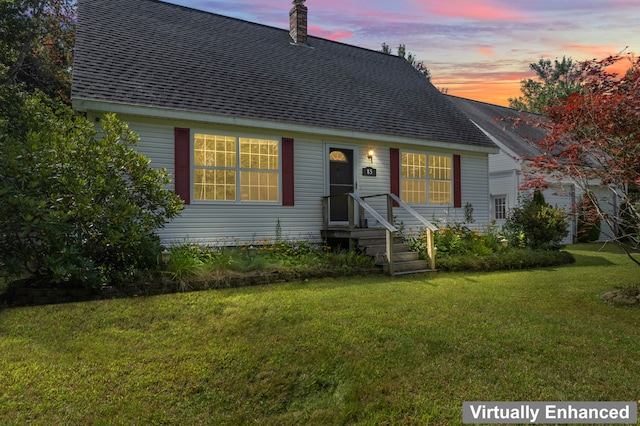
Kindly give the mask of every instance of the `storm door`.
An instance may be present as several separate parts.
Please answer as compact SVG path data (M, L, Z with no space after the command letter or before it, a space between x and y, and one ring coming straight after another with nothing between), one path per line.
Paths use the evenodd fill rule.
M329 218L329 222L348 222L348 198L347 194L354 191L354 166L353 162L354 154L354 150L350 149L329 147L329 193L331 196L329 203L329 209L330 213Z

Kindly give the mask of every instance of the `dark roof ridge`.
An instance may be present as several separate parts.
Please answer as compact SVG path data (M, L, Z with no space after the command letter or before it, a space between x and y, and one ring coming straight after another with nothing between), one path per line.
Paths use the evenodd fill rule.
M281 28L257 22L250 21L239 18L234 17L220 14L215 12L207 11L188 6L173 3L163 0L136 0L139 1L145 1L155 3L160 3L167 6L189 10L189 11L209 15L213 15L222 18L259 26L278 30L282 30Z
M491 135L501 144L511 151L522 157L530 157L539 155L540 149L536 141L544 137L546 132L527 120L517 125L512 121L528 114L533 121L546 118L544 116L503 106L456 96L448 95L451 102L455 104L464 114L478 126Z
M545 118L545 114L534 113L536 112L525 111L506 106L495 104L489 102L472 99L454 95L448 94L450 93L445 93L446 96L480 104L483 104L487 106L496 107L512 111L519 113L538 116L541 118Z
M251 24L274 30L289 32L289 29L286 29L275 26L247 20L217 13L194 8L192 7L173 3L163 0L142 0L151 2L160 3L201 13L211 15L244 23ZM397 55L389 54L379 50L375 50L368 48L317 36L309 34L307 38L311 39L322 40L323 42L327 42L364 50L368 52L374 52L382 55L386 55L406 60L406 59ZM314 47L310 42L308 47Z

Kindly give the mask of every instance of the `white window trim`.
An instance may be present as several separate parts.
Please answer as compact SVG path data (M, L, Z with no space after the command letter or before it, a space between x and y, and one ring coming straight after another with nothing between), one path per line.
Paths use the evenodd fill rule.
M208 129L192 129L190 137L190 182L191 204L202 204L256 206L276 206L282 204L283 191L282 172L282 137L248 133L223 131ZM236 165L235 169L236 175L236 200L203 200L195 198L195 169L208 167L199 167L195 165L195 134L201 134L232 137L236 139ZM278 201L241 201L241 196L240 175L241 171L258 171L258 169L240 169L240 138L260 139L276 141L278 145ZM221 170L225 168L215 168Z
M491 214L492 220L501 221L506 220L508 213L508 194L500 194L498 195L491 195L490 200L491 210ZM506 217L499 219L498 217L497 219L496 201L500 199L504 199L504 216Z
M402 175L402 154L406 153L409 154L413 154L426 155L427 175L424 180L425 184L426 198L427 202L424 204L409 204L415 206L440 207L452 207L454 203L454 173L453 166L454 168L453 154L440 153L428 151L400 150L399 158L400 162L400 192L402 196L403 183L405 179ZM429 177L429 156L447 157L450 158L451 164L451 178L447 181L451 183L450 192L450 203L442 204L435 204L429 203L429 183L431 179ZM445 182L445 180L440 180L436 179L435 181L440 181Z

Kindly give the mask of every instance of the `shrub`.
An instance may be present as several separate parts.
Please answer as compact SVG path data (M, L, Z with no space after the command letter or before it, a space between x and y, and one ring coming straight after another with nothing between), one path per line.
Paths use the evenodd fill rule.
M455 223L449 227L440 229L434 233L434 241L436 248L436 266L439 271L490 271L516 269L524 269L559 265L574 262L573 257L568 252L553 251L525 248L523 233L512 235L507 238L505 232L492 223L483 232L472 230L460 223ZM427 246L428 240L426 231L423 227L417 236L404 235L405 240L411 245L412 249L420 252L423 259L427 259Z
M472 271L477 272L481 271L486 272L501 270L512 270L529 269L562 265L576 262L570 253L563 251L535 250L525 249L511 248L485 256L461 255L439 257L437 265L438 270L445 271Z
M70 108L41 94L27 96L4 87L1 94L3 104L9 97L14 104L1 110L0 121L0 260L9 273L19 276L28 275L43 284L79 284L96 287L131 280L139 271L155 266L160 248L159 241L154 232L177 214L183 205L178 196L164 189L169 180L166 172L149 168L149 160L130 148L139 138L111 114L102 119L102 138L98 139L92 123L76 115Z
M218 270L225 269L231 265L232 261L232 256L223 249L204 245L192 244L184 244L175 246L170 249L170 258L168 266L168 271L175 280L181 281L188 277L196 275L207 270Z
M214 247L189 243L173 246L170 250L170 259L163 272L179 284L179 289L184 290L197 287L202 288L203 283L209 288L217 286L216 282L226 282L235 272L250 273L247 275L266 276L275 272L280 277L325 276L337 273L350 274L374 267L374 260L365 254L353 251L332 251L329 247L309 240L289 241L272 241L264 240L260 244L235 247Z
M441 256L446 255L468 255L484 256L499 251L502 245L495 225L491 225L483 232L476 230L472 230L462 224L456 223L449 227L437 230L434 235L434 242L437 255ZM426 231L423 227L419 232L417 236L405 236L405 240L411 245L412 249L422 253L424 259L426 258L428 243L428 239Z
M563 238L567 236L569 232L569 226L567 222L567 215L562 209L548 205L539 192L534 199L522 198L520 206L512 209L505 224L505 229L508 233L511 245L519 245L523 240L526 247L534 249L558 249Z

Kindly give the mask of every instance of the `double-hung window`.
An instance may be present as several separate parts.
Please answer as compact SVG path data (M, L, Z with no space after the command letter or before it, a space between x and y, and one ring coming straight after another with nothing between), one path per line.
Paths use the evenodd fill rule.
M402 199L409 204L441 204L446 205L452 203L452 160L451 156L433 155L418 153L403 152L402 155L401 172L402 182Z
M280 163L278 140L204 134L196 133L194 137L194 196L196 200L258 202L279 202Z
M492 197L493 205L493 218L496 220L503 220L507 218L507 209L506 196L502 195L503 196L496 196Z

